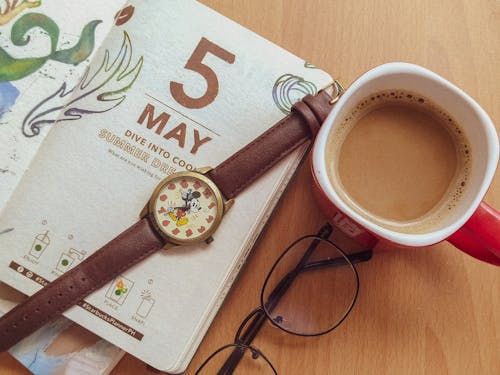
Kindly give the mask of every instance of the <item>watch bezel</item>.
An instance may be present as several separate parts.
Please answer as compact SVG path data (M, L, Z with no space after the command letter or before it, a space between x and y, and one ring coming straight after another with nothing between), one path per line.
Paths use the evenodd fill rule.
M148 214L150 217L153 225L157 231L166 241L179 245L183 245L199 243L209 239L218 227L222 219L224 212L224 199L222 194L219 189L213 181L201 172L195 171L180 171L172 174L163 179L156 187L151 196L148 202ZM167 184L179 178L187 178L185 177L197 179L208 186L212 191L216 200L217 212L215 219L209 230L193 238L183 239L174 238L164 231L158 222L155 212L155 204L163 187Z

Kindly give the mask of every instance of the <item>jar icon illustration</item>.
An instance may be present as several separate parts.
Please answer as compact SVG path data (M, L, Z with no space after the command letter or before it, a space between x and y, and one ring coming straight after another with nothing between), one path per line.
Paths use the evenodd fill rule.
M70 269L74 262L78 260L79 261L83 260L84 256L86 255L86 251L79 251L73 248L70 248L66 253L62 253L60 257L56 266L57 270L64 273L65 272Z
M38 234L35 238L32 244L32 246L29 252L30 254L36 258L40 258L40 257L50 243L50 239L48 235L49 231L47 231L44 233Z
M152 298L151 292L147 290L141 292L141 301L138 308L137 309L136 313L143 318L147 317L151 311L155 303L155 300L156 299Z

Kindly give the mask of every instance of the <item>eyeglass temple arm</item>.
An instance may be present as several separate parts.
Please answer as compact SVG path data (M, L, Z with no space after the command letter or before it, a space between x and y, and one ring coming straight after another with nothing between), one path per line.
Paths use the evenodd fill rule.
M301 271L311 271L320 269L327 268L342 266L347 264L345 258L341 257L331 259L327 259L306 264ZM373 252L374 250L370 249L350 254L347 254L347 257L352 264L355 264L368 261L372 258Z

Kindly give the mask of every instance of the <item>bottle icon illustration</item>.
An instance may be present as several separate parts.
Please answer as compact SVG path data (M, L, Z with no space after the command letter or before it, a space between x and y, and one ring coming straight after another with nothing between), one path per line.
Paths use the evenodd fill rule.
M62 253L60 257L56 266L57 270L64 273L65 272L70 269L74 262L83 260L84 256L86 255L86 251L79 251L73 248L70 248L66 253Z
M134 284L134 282L121 275L115 279L112 283L108 289L106 293L106 298L107 298L119 304L119 305L123 305Z
M140 317L145 318L148 316L152 309L155 303L155 299L153 298L152 297L151 293L149 290L145 290L141 292L141 301L136 311L137 315L142 316Z
M40 258L40 257L50 243L50 239L48 235L49 231L45 231L47 232L36 235L29 253L36 258Z

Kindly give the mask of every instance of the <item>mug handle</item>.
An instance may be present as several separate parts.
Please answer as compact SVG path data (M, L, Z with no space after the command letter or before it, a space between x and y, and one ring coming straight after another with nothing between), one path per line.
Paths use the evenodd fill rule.
M462 251L478 259L500 267L500 213L484 202L481 202L478 208L467 222L456 232L450 236L447 240L456 247Z

